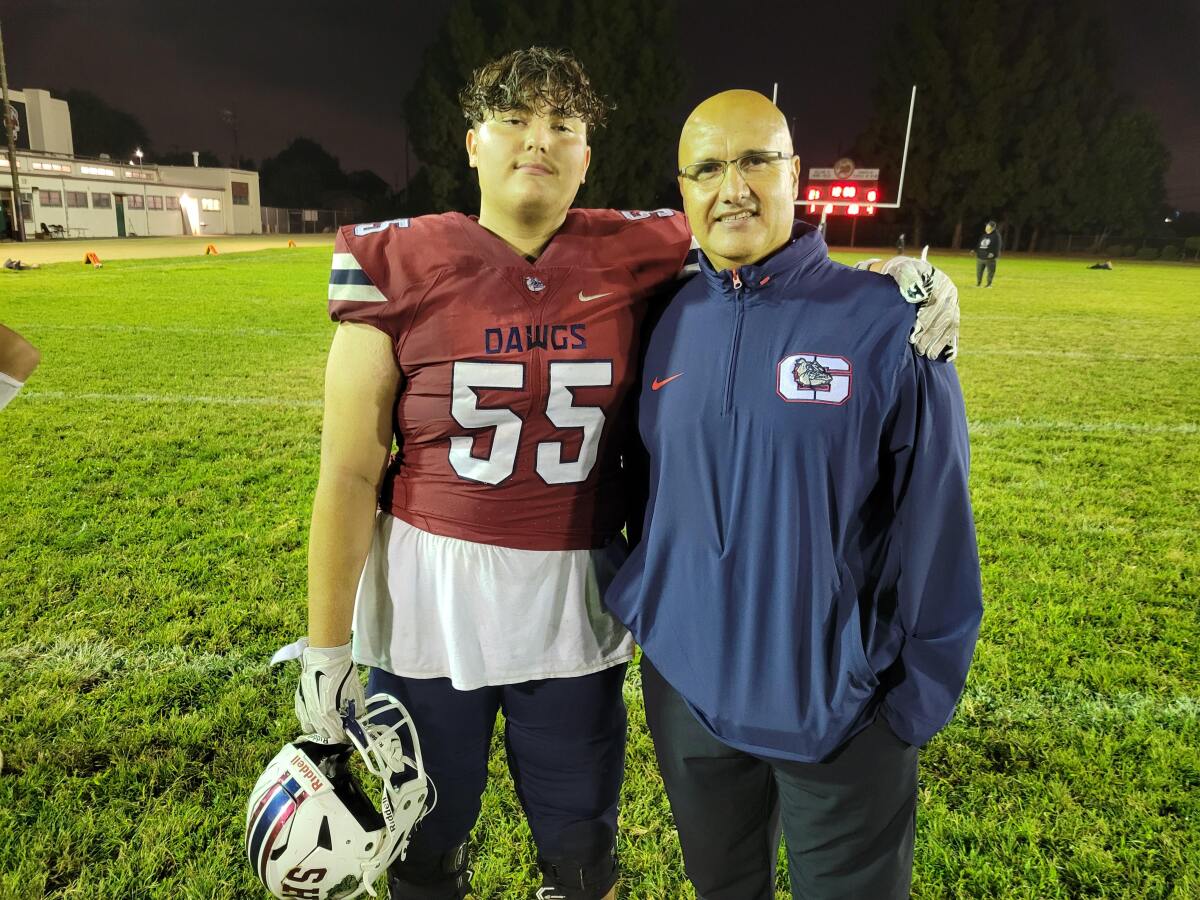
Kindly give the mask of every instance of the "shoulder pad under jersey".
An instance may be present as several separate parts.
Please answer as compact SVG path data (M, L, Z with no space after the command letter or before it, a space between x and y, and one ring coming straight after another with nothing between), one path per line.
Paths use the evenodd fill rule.
M335 243L329 295L330 302L385 302L396 299L411 285L424 281L448 264L451 250L462 245L460 226L453 220L455 213L420 217L392 219L382 222L343 226L338 232Z
M685 216L678 211L667 208L649 211L598 209L573 209L563 227L564 232L584 234L601 240L595 245L607 262L622 262L633 271L664 280L677 277L695 269L695 245Z

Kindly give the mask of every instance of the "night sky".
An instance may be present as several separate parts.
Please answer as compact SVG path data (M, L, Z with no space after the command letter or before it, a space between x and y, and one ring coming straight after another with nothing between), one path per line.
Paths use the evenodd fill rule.
M298 134L315 138L340 159L344 170L371 168L393 185L404 179L402 100L449 6L448 0L382 0L347 2L195 0L3 0L2 15L10 88L84 88L141 119L159 150L211 149L225 160L232 155L232 135L220 116L221 108L237 109L239 153L257 159L275 154ZM868 122L875 76L870 52L896 4L882 0L857 0L851 8L830 4L751 4L699 0L678 3L683 21L680 46L664 50L680 54L690 81L683 109L663 111L678 118L703 97L728 87L753 87L769 95L777 80L781 109L797 122L797 148L807 165L829 165ZM1117 81L1121 89L1157 116L1173 161L1167 177L1168 199L1181 208L1200 211L1200 0L1096 0L1111 24ZM864 37L852 48L838 46L827 38L834 26Z

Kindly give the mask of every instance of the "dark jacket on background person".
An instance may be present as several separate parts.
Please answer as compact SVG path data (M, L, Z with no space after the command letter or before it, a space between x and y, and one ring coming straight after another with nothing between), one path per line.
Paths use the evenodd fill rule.
M976 250L976 257L981 260L992 259L998 259L1001 254L1001 237L998 229L993 229L993 232L981 234Z

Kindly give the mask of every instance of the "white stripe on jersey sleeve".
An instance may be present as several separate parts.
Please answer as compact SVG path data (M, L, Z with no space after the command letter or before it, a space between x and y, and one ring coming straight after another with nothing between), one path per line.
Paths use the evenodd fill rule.
M336 270L346 270L348 269L361 271L361 267L352 253L342 252L340 253L336 252L332 254L332 268Z
M353 272L358 276L348 280L331 278L328 299L332 301L377 302L386 302L387 298L371 283L369 278L362 270L352 253L333 253L332 258L332 272Z
M700 246L695 236L692 236L689 250L685 259L685 263L676 277L681 279L690 277L698 273L700 269L699 261Z
M376 288L372 285L344 284L336 285L330 283L328 299L334 301L372 302L381 303L387 302L387 298Z

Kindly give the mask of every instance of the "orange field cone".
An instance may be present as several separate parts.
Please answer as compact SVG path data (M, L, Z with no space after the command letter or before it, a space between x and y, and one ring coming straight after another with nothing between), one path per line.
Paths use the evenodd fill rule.
M218 255L219 252L214 244L211 243L206 246L205 255Z
M98 256L95 252L87 252L82 263L91 265L95 268L99 268L103 266Z

